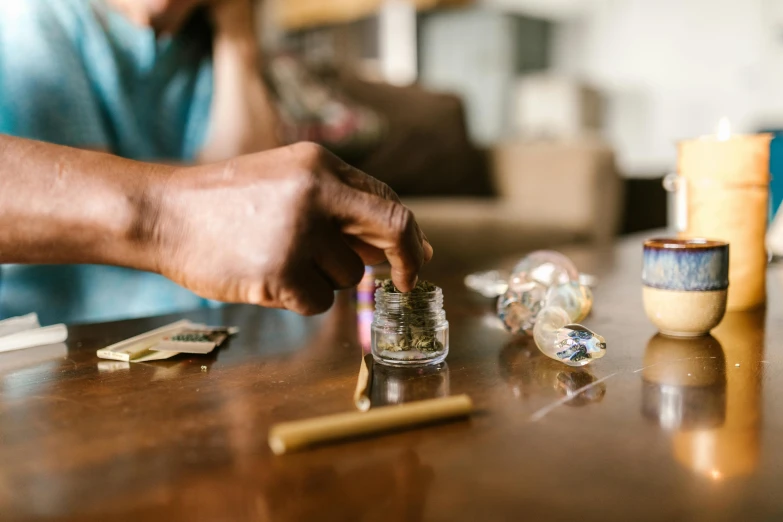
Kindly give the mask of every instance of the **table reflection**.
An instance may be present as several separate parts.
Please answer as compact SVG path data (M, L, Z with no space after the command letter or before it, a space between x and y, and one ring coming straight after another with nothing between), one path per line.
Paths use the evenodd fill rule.
M330 466L307 466L303 459L296 466L272 459L270 472L262 480L263 500L259 507L260 520L310 521L322 519L325 513L331 513L330 520L367 520L416 521L423 520L427 497L435 477L432 467L423 463L415 451L410 449L379 459L367 459L348 469L337 470Z
M68 355L68 351L67 347L63 342L58 344L39 346L26 349L7 352L0 354L0 387L2 386L3 378L17 371L28 368L33 368L39 365L67 359Z
M418 368L402 368L386 366L375 363L373 371L373 380L371 398L373 407L398 404L406 402L444 397L448 396L450 391L450 374L448 365L444 363Z
M526 399L550 390L562 397L568 397L567 406L578 407L602 401L606 393L606 384L601 382L594 386L589 386L598 380L587 367L569 367L543 355L536 346L532 338L525 336L515 338L504 346L499 355L499 366L501 377L508 383L516 399Z
M712 333L714 337L695 339L672 339L657 335L650 340L645 356L643 412L647 416L657 419L662 427L673 430L672 440L674 457L680 463L698 474L717 480L751 474L758 466L760 454L761 410L765 320L765 311L727 314L722 323Z
M718 427L724 423L726 406L726 368L723 350L719 342L712 336L692 338L675 338L657 334L649 340L644 358L642 408L645 417L657 421L663 428L671 431Z
M110 506L113 512L127 513L130 520L248 520L298 522L325 520L346 521L377 520L401 522L416 522L424 519L427 503L436 475L433 467L422 460L413 448L405 448L357 459L347 465L335 466L305 455L276 458L261 462L251 458L253 465L237 466L230 455L220 455L221 463L232 467L216 472L194 472L179 476L175 487L168 481L153 480L148 487L134 489L134 495L113 497ZM105 514L109 505L99 505L88 520L104 520L112 518ZM165 465L171 462L161 458L155 471L165 477L172 470ZM139 479L137 475L122 477L122 483Z

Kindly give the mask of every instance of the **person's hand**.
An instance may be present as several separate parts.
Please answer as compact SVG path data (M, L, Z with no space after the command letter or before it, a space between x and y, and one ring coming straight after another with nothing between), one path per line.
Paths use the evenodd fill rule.
M323 312L333 304L334 290L354 286L362 279L364 266L388 260L392 268L392 278L400 290L409 291L416 285L418 270L432 257L432 249L420 230L413 215L387 185L349 166L318 145L302 143L217 164L179 169L159 184L150 198L154 202L149 234L154 240L155 262L159 272L204 297L222 301L284 308L307 315Z

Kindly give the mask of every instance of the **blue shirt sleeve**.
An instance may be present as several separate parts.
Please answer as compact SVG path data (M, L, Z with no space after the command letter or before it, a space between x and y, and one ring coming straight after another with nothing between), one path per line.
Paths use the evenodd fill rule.
M24 0L20 1L0 1L0 133L85 148L109 149L109 140L97 99L91 89L80 48L80 23L79 8L86 4L69 0Z
M182 157L188 161L195 162L201 150L205 145L209 135L211 123L211 106L213 91L213 66L210 60L209 62L201 66L193 91L193 99L186 119L184 136L182 148Z

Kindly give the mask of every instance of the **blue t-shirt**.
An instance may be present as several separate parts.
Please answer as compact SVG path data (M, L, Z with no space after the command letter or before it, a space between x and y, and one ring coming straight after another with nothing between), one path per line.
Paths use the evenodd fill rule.
M118 155L138 160L193 161L207 137L213 86L210 28L207 19L198 12L176 36L157 38L152 28L138 27L102 0L0 0L0 133L83 148L103 149ZM208 303L160 276L111 267L80 266L74 267L23 266L4 267L0 293L0 317L38 311L44 321L82 322L164 313L203 306Z
M205 140L212 94L211 36L206 18L197 15L175 36L158 39L151 28L136 26L101 0L25 0L0 2L0 133L84 148L100 148L125 157L140 160L193 160Z

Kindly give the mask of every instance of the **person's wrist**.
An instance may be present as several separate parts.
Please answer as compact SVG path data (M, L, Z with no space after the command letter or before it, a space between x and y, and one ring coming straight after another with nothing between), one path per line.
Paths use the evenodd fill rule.
M166 257L165 250L171 242L168 231L172 228L166 224L172 220L168 193L171 182L179 169L160 165L151 165L148 173L135 180L127 199L131 208L131 219L128 227L124 234L126 255L134 268L159 273L164 271L162 264Z

